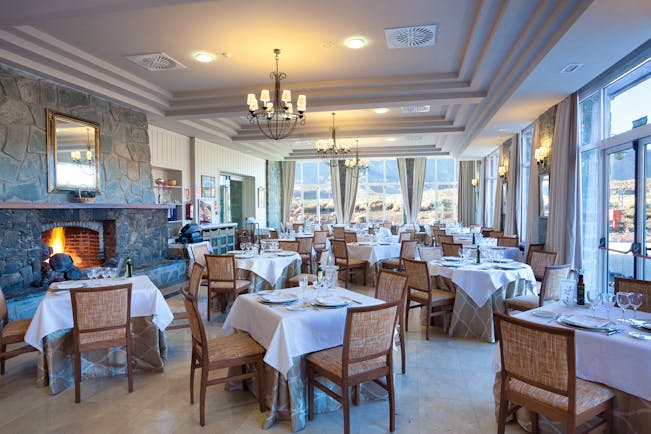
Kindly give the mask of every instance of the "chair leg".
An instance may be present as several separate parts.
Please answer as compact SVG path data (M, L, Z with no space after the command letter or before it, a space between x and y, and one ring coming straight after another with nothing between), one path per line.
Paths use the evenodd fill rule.
M350 277L350 271L347 267L346 269L345 280L345 288L348 289L348 284Z
M405 331L402 323L405 321L399 321L399 334L401 353L401 370L402 374L406 374L406 346Z
M505 382L504 384L505 379L501 378L500 402L499 406L498 427L497 434L505 434L505 429L506 419L508 411L508 402L505 398Z
M409 314L411 301L408 293L406 302L405 311L405 331L408 331L409 318Z
M266 410L264 394L264 376L263 372L264 368L262 355L257 359L256 365L257 375L256 375L258 398L261 413Z
M130 336L127 341L126 349L127 357L127 366L128 388L128 392L131 393L133 392L133 376L132 353L132 344Z
M350 434L350 391L348 386L342 383L342 402L344 417L344 434Z
M5 371L5 359L4 355L2 356L0 356L0 375L4 375ZM6 351L6 344L2 344L1 346L0 344L0 353L5 353Z
M194 380L196 365L196 361L194 352L194 348L192 351L191 361L190 376L190 401L191 405L194 404Z
M313 420L314 416L314 374L311 366L309 361L307 365L308 377L308 420Z
M538 432L538 413L530 411L531 423L531 434L537 434ZM572 428L568 426L568 433L570 433Z
M211 313L211 293L210 288L208 288L207 299L207 321L210 321Z
M612 399L608 401L606 409L604 412L604 416L603 416L606 423L606 432L607 434L611 434L613 431L613 401Z
M363 277L363 283L365 287L367 283L367 274L366 267L365 265L362 269Z
M431 310L431 306L428 310L428 313L426 327L426 340L430 340L429 339L430 324L432 317Z
M242 390L246 392L248 390L247 379L243 379L245 380L242 380ZM246 364L243 364L241 367L241 374L243 375L247 373L247 368Z
M390 428L390 432L395 432L395 395L392 369L386 377L386 381L388 392L389 404Z
M78 351L74 356L74 370L75 392L75 403L80 403L80 393L81 371L81 356Z
M361 384L356 384L352 389L353 396L352 401L353 405L358 406L360 402Z
M202 366L201 378L200 393L200 425L205 427L205 406L206 392L208 377L208 369L206 366Z

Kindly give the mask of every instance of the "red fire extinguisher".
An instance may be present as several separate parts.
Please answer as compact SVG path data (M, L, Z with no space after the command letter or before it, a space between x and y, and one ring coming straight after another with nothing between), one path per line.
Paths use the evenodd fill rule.
M187 203L186 204L186 211L185 209L186 215L186 219L189 220L193 220L194 218L193 202L189 202Z

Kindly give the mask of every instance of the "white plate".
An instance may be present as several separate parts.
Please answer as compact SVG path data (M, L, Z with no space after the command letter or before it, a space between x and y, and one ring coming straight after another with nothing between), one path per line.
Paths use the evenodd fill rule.
M285 257L292 256L296 253L295 252L287 251L282 251L277 253L277 256Z
M627 333L629 334L628 335L634 338L642 340L651 340L651 334L637 332L635 331L631 331Z
M64 281L60 282L55 282L50 285L50 289L51 288L55 290L66 290L73 289L82 288L86 287L86 283L78 281Z
M497 268L505 270L517 270L523 268L523 264L516 262L512 262L510 263L502 263L497 265Z
M452 262L462 262L463 260L463 258L451 256L445 256L441 258L443 260L441 261Z
M349 305L352 301L349 299L345 299L341 297L334 295L335 296L322 297L318 297L314 300L314 304L325 307L341 307Z
M300 304L298 305L293 305L284 307L287 309L287 310L301 312L301 311L305 311L310 309L310 306L306 304Z
M531 314L537 317L544 318L554 318L558 315L556 313L551 311L539 309L531 310Z
M573 326L590 329L603 329L607 328L612 323L608 319L597 317L593 317L589 315L584 315L579 314L573 315L563 316L559 317L558 321L563 324Z
M271 304L285 304L294 302L298 300L297 296L293 294L281 292L282 293L274 293L260 296L259 299L261 302Z
M266 252L273 253L282 252L282 249L278 248L279 249L269 249L263 250Z
M500 264L512 263L513 261L514 263L513 259L500 259L498 260L493 261Z

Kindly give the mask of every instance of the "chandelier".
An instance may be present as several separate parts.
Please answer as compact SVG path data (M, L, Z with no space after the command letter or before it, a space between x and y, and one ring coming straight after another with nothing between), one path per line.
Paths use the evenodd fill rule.
M336 130L334 122L335 113L332 113L332 117L331 138L327 140L318 140L315 145L317 153L320 156L327 159L337 159L347 154L350 150L350 144L344 143L337 143L336 138Z
M70 156L73 163L82 170L85 174L92 174L94 171L94 160L91 148L90 135L89 128L86 128L87 135L86 150L82 156L82 151L71 151Z
M269 90L265 89L261 90L259 99L260 105L254 93L248 94L247 99L249 110L247 117L251 124L256 123L260 131L267 137L274 140L280 140L292 133L299 119L301 124L305 123L304 115L306 108L306 95L299 95L296 102L296 114L294 111L294 107L291 101L291 90L283 90L281 93L280 81L286 78L285 72L279 72L278 63L280 49L274 49L275 56L276 70L269 73L271 78L276 82L272 99Z
M355 159L345 159L345 167L352 169L359 168L361 172L369 167L369 160L365 159L360 159L359 156L358 142L356 139Z

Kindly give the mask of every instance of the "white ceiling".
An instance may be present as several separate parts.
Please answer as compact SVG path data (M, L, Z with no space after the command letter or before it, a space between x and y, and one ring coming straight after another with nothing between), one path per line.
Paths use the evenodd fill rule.
M266 159L306 158L313 154L314 140L329 137L330 113L335 111L338 138L358 139L361 153L370 156L451 154L465 159L485 155L511 134L523 128L547 108L573 92L648 39L651 25L651 3L647 0L452 0L331 0L327 2L288 0L281 3L264 1L100 0L24 0L2 5L0 20L0 61L130 105L147 112L151 123L185 134L199 137ZM306 124L298 126L290 138L279 141L266 140L246 119L245 95L273 85L267 74L274 68L273 48L281 48L280 69L288 74L282 86L307 95L308 109ZM437 24L436 46L388 50L384 36L384 28ZM187 69L150 72L131 63L124 56L163 51L184 65ZM356 34L370 41L366 47L356 51L345 47L343 40ZM207 51L219 56L216 62L201 65L192 58L196 51ZM430 112L421 114L402 113L401 106L430 105ZM583 67L571 74L559 74L567 63L583 63ZM372 108L389 107L389 113L377 114Z

